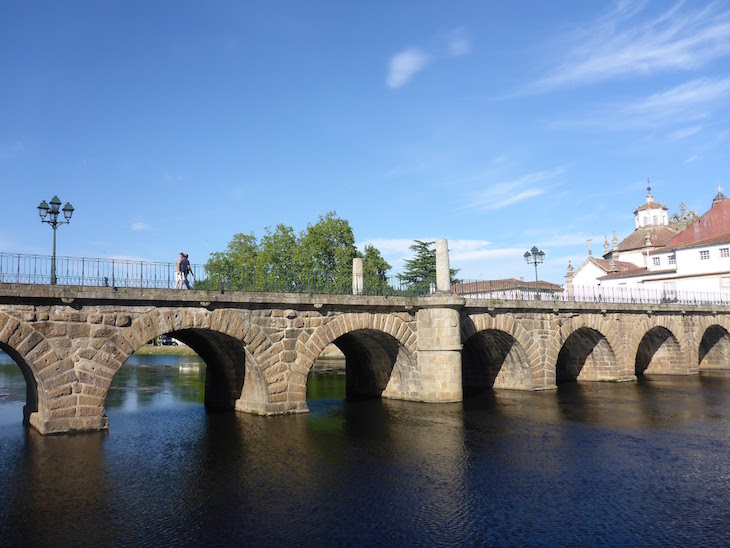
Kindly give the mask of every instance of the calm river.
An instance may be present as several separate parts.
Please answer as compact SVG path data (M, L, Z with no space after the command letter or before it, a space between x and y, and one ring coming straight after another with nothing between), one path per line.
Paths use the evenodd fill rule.
M0 546L343 545L649 546L726 545L730 542L730 372L687 377L661 377L628 384L565 384L556 391L533 393L502 391L460 404L434 405L393 401L344 402L344 375L318 375L310 378L309 415L264 418L236 413L208 413L202 405L204 368L196 359L173 357L133 357L118 374L107 401L109 433L44 437L21 426L25 384L19 369L7 356L0 354Z

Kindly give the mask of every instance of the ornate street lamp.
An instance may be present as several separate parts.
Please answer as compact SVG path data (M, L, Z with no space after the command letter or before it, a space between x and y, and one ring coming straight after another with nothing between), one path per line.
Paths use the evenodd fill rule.
M64 207L60 209L61 202L56 195L50 202L50 205L43 200L38 207L38 212L42 222L47 223L53 228L53 253L51 267L51 284L55 286L57 281L56 274L56 230L59 225L65 224L69 224L74 210L71 204L67 202ZM59 213L62 212L65 220L59 220Z
M535 269L536 283L536 300L540 300L539 287L537 268L537 265L544 262L545 254L542 250L540 250L534 245L530 251L525 252L524 257L528 264L534 264Z

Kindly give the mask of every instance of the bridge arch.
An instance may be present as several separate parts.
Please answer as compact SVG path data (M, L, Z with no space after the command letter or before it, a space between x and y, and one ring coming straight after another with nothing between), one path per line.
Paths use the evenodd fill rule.
M329 344L335 344L346 357L346 389L348 399L364 397L376 397L406 399L417 399L420 380L416 357L416 335L406 321L393 314L381 313L347 313L337 316L317 328L308 336L302 332L297 347L299 351L292 372L289 391L295 394L302 394L306 401L306 380L315 360Z
M536 386L536 370L530 356L537 355L534 340L525 329L510 316L485 314L474 314L462 319L461 332L463 346L462 357L462 382L465 396L491 388L534 390Z
M643 317L633 330L626 354L628 359L634 359L635 375L652 374L673 374L686 373L687 367L683 358L685 353L681 343L686 341L683 326L674 319L664 316Z
M708 316L701 319L697 324L692 343L690 360L693 366L697 367L696 371L726 369L730 369L730 320L725 316L712 317Z
M29 313L32 317L27 321L5 313L0 313L0 349L10 356L20 369L26 382L26 403L24 407L24 422L29 423L42 432L46 431L45 423L57 416L64 416L64 409L68 407L75 409L77 396L73 392L77 380L71 360L61 358L47 337L56 334L55 330L61 329L65 335L65 326L57 327L34 313Z
M104 414L106 396L115 375L131 355L152 339L169 334L191 347L206 364L205 405L212 408L227 409L239 408L253 412L266 413L268 409L268 385L257 359L271 343L260 327L253 325L235 311L210 311L202 309L159 308L133 318L123 315L115 315L116 328L102 325L92 330L89 345L76 351L73 357L82 390L89 394L85 404L96 409L96 414Z
M611 325L603 315L581 315L569 319L561 325L557 338L549 349L550 363L555 363L555 378L557 383L568 381L592 381L619 380L633 377L633 372L621 366L615 350L620 348L615 322Z

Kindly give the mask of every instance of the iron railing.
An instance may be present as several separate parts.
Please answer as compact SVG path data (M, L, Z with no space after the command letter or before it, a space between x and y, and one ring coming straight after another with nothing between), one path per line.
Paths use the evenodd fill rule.
M68 286L161 289L174 289L176 285L176 264L171 262L157 262L128 259L85 258L60 256L56 258L56 284ZM266 270L219 268L208 269L204 264L191 265L193 275L188 277L191 289L221 291L297 293L353 295L352 274L334 274L325 272L304 277L287 277L275 276ZM47 285L51 283L52 256L0 253L0 283L33 284ZM403 296L415 296L427 294L433 289L428 284L414 285L406 283L400 276L364 278L360 295Z
M468 298L492 301L533 301L642 304L697 304L730 305L730 292L680 291L627 287L579 286L569 288L541 282L537 293L534 284L508 280L491 281L463 281L452 286L452 292ZM171 262L157 262L127 259L82 258L61 256L56 258L57 285L84 287L102 287L160 289L174 289L176 265ZM266 270L221 268L211 269L201 264L192 265L193 276L188 278L192 289L225 292L263 292L353 295L352 277L349 273L341 274L320 273L304 277L276 277ZM0 283L33 284L47 285L51 283L51 256L0 253ZM435 288L433 283L410 284L400 276L363 278L360 295L375 296L421 296L433 293Z
M494 281L466 281L452 286L452 292L468 298L495 301L515 301L519 300L530 301L605 303L646 304L675 304L690 305L695 304L730 305L730 292L685 291L630 287L581 286L564 287L540 283L538 293L534 285L523 282L514 282L506 280Z

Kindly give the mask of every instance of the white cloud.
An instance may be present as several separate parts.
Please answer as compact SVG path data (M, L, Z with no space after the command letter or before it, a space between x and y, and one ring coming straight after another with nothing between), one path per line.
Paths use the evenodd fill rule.
M673 131L670 135L671 139L680 140L696 134L702 130L702 126L694 126L690 127L684 128Z
M544 171L529 173L515 180L498 183L474 195L466 208L471 209L477 209L482 211L500 209L519 202L541 195L547 190L546 186L537 185L553 179L565 173L561 166L550 171Z
M684 164L688 164L693 163L702 159L702 157L697 155L694 155L684 161Z
M400 88L406 84L419 72L423 70L436 59L451 58L463 56L471 52L471 45L468 39L466 32L463 28L457 28L445 35L441 35L436 38L437 45L426 49L418 47L411 47L397 53L390 59L388 73L386 80L387 86L392 89Z
M388 87L393 89L400 88L413 78L413 76L424 68L429 62L429 56L424 52L417 48L410 48L400 52L392 57L390 61L387 82Z
M471 46L463 29L456 29L449 34L448 39L448 46L449 54L454 57L463 56L471 52Z
M582 120L564 120L550 124L554 128L608 131L641 130L648 129L658 130L679 125L692 124L686 127L675 129L668 137L675 139L683 139L699 132L704 128L697 122L707 120L715 110L725 108L730 97L730 78L720 79L699 78L629 103L605 105Z
M654 94L641 101L628 106L626 110L630 113L650 113L656 116L666 116L684 111L691 107L715 102L725 98L730 94L730 78L719 80L714 80L702 78L687 82L666 91Z
M553 72L529 86L527 92L539 93L561 88L585 85L633 74L648 75L671 70L695 70L720 57L730 54L730 11L720 12L712 5L696 9L694 4L679 3L657 16L644 17L648 2L619 2L613 11L593 24L576 32L565 48L569 52L563 61Z
M147 231L151 229L151 227L147 224L143 222L135 222L131 223L130 228L134 231Z

